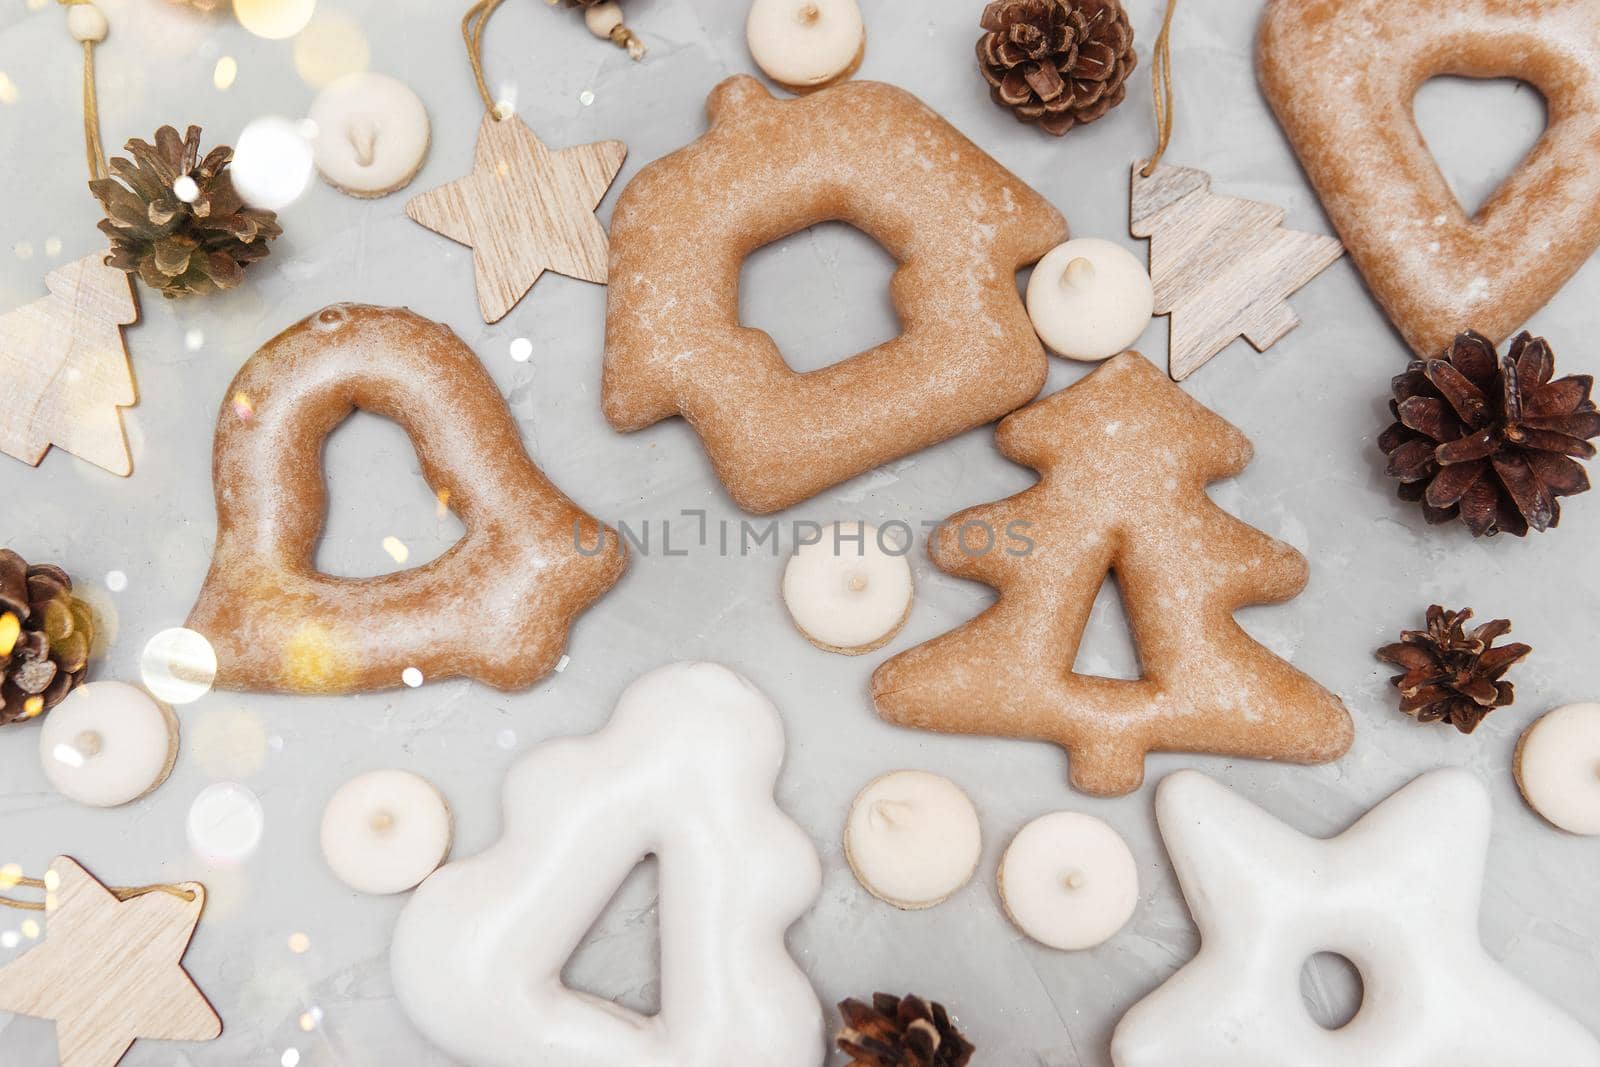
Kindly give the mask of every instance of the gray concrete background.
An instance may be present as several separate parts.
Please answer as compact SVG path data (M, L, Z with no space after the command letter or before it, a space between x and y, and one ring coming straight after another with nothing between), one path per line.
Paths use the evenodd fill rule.
M437 782L455 808L458 856L495 840L502 772L538 740L597 728L626 682L650 667L684 657L722 660L757 681L784 711L790 748L779 796L823 852L826 886L789 941L826 1003L879 989L920 991L951 1006L990 1063L1105 1066L1109 1033L1122 1012L1192 955L1198 942L1152 823L1152 785L1173 768L1197 765L1307 832L1331 833L1422 770L1464 764L1493 791L1495 820L1481 930L1495 957L1600 1030L1596 846L1550 829L1520 803L1509 769L1516 734L1543 709L1596 695L1592 659L1600 496L1573 500L1560 530L1539 538L1474 542L1461 528L1431 529L1393 497L1373 441L1386 422L1387 383L1407 354L1345 260L1293 299L1304 324L1265 355L1238 341L1184 386L1255 440L1256 462L1212 493L1231 512L1302 549L1313 563L1310 590L1292 603L1242 613L1245 627L1347 699L1359 726L1355 749L1338 764L1313 769L1198 757L1152 757L1144 790L1114 801L1078 797L1065 786L1063 755L1049 745L904 732L873 717L865 682L879 661L977 614L992 594L915 560L918 600L907 628L885 652L851 660L818 652L793 632L777 595L780 562L770 558L644 557L574 629L567 669L514 696L460 681L339 700L216 693L182 709L184 754L168 784L127 809L93 812L62 800L44 783L32 727L0 730L0 858L36 872L64 851L113 884L200 878L213 898L186 962L227 1023L213 1045L139 1044L127 1064L268 1064L435 1065L449 1062L424 1044L394 1003L385 959L399 900L360 897L335 881L319 859L316 829L324 801L347 777L375 767L407 767ZM127 334L141 400L126 416L136 473L119 480L55 451L36 469L0 461L1 540L31 559L61 561L100 607L114 635L96 676L135 680L145 640L184 619L207 566L215 527L208 458L216 410L228 381L251 350L280 329L335 300L404 305L448 324L474 347L504 391L536 462L585 508L611 522L671 519L686 507L738 521L688 428L676 420L627 437L609 431L598 408L604 289L549 274L504 322L485 328L475 310L469 254L404 218L403 195L362 203L318 184L281 216L287 233L240 291L180 304L145 295L142 321ZM587 35L578 17L521 0L498 14L488 33L489 76L552 147L619 136L631 149L619 184L701 132L703 96L722 76L752 69L743 42L744 0L628 0L629 19L652 50L641 66ZM1130 2L1142 58L1126 104L1099 123L1058 141L1017 123L990 102L972 60L980 2L868 0L869 46L861 74L907 87L1059 205L1077 234L1107 236L1145 254L1126 233L1128 164L1153 146L1147 61L1161 13L1156 0ZM82 187L77 54L56 4L30 0L0 11L1 306L34 300L48 267L97 248L97 208ZM261 114L303 115L314 93L295 72L291 43L257 40L229 19L195 17L155 0L104 0L114 28L100 55L105 138L112 147L165 123L201 123L209 146ZM1181 10L1173 44L1179 114L1169 161L1210 170L1218 190L1284 205L1291 225L1326 232L1329 227L1257 89L1249 56L1259 4L1211 0ZM1143 870L1142 903L1127 930L1094 952L1063 954L1029 943L1003 918L992 880L1008 837L1034 816L1059 808L1094 812L1125 833ZM875 902L853 882L838 837L849 799L870 777L900 766L949 774L977 800L987 841L978 878L943 907L905 915ZM795 236L751 258L740 300L746 321L771 331L797 369L820 366L896 333L885 287L893 263L866 237L836 224ZM1436 600L1511 619L1536 653L1515 672L1520 699L1468 738L1400 716L1371 653ZM401 537L416 563L446 549L461 527L439 518L399 427L360 414L334 434L325 453L332 505L318 562L337 574L393 570L381 539ZM412 0L322 0L318 15L358 20L375 68L413 84L433 115L433 150L414 190L454 178L469 168L479 109L455 29L459 6ZM986 428L868 474L785 513L791 519L930 520L1025 488L1031 473L999 458ZM1442 82L1423 89L1417 110L1450 178L1469 204L1489 193L1542 128L1542 104L1526 86ZM570 982L645 1009L656 1004L654 877L647 866L627 885L567 972ZM262 798L267 823L261 849L242 867L214 868L189 852L183 824L193 796L216 779L243 781ZM1534 321L1567 372L1595 372L1600 272L1591 264ZM1079 668L1113 675L1137 670L1114 594L1097 607ZM50 1024L0 1016L0 1063L53 1063ZM1348 1011L1355 992L1339 966L1310 969L1302 985L1315 1011ZM236 84L218 92L212 69L224 54L238 60ZM1166 321L1155 320L1140 347L1164 362ZM1054 360L1048 390L1071 384L1085 368ZM531 361L510 358L517 337L533 341Z

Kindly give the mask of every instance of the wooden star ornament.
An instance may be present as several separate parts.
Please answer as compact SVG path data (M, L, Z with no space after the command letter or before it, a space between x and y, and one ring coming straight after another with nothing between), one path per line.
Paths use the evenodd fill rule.
M608 236L593 213L619 171L627 151L623 141L610 140L551 151L517 115L500 118L490 112L480 127L473 170L462 178L411 198L405 211L416 222L473 249L478 299L484 320L490 324L503 318L547 269L571 277L604 284L607 279Z
M56 1021L60 1067L115 1067L136 1039L210 1041L221 1034L221 1020L180 964L204 906L205 888L194 882L153 890L122 901L71 858L59 857L51 864L47 887L45 940L0 971L0 1010Z

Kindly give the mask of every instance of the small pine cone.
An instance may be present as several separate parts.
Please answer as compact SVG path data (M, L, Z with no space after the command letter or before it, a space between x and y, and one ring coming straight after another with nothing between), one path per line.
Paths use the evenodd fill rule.
M927 1002L916 996L897 997L877 992L869 1005L854 999L847 999L838 1005L844 1025L837 1038L838 1048L851 1058L849 1067L966 1067L976 1049L956 1029L942 1005Z
M88 183L107 214L98 227L112 239L107 264L135 275L168 298L235 287L243 280L243 268L269 254L268 242L282 234L274 212L247 206L235 190L228 169L234 150L223 145L213 149L202 159L199 155L200 127L190 126L183 138L169 125L156 132L154 144L135 138L124 146L133 159L115 158L109 163L110 177ZM193 199L181 199L174 185L184 176L194 181Z
M976 44L981 72L990 85L994 101L1012 110L1020 121L1037 123L1049 133L1059 136L1076 126L1096 120L1125 99L1127 77L1137 64L1131 24L1119 0L995 0L987 5L979 24L986 31Z
M1378 440L1388 458L1387 473L1400 481L1399 498L1421 503L1427 522L1437 524L1459 517L1476 537L1504 532L1519 536L1557 526L1561 515L1558 497L1580 494L1591 486L1580 460L1592 457L1597 449L1588 440L1600 435L1600 415L1590 395L1594 380L1585 374L1554 379L1553 353L1545 340L1523 332L1512 341L1508 355L1499 357L1489 339L1471 331L1460 334L1444 356L1411 363L1406 372L1393 378L1390 408L1396 420Z
M1485 623L1466 634L1464 625L1473 616L1470 608L1454 613L1434 604L1427 610L1425 631L1402 631L1401 641L1378 649L1377 658L1404 668L1405 673L1391 678L1401 695L1400 710L1422 722L1444 722L1469 735L1491 711L1513 703L1514 685L1501 679L1510 667L1532 652L1530 645L1515 643L1494 647L1493 642L1511 631L1511 622L1503 619Z
M86 604L71 595L72 584L66 573L54 565L28 565L20 555L8 549L0 549L0 726L37 717L57 704L84 679L93 638L93 615Z

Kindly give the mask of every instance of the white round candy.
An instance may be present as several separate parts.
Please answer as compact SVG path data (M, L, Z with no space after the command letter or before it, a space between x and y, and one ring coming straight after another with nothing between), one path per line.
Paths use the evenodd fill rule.
M381 196L407 186L425 161L431 138L430 120L421 99L405 84L381 73L352 73L336 79L317 95L309 115L316 128L314 155L316 168L330 184L351 195L368 198Z
M865 46L865 26L856 0L753 0L747 20L747 40L754 62L773 80L792 89L817 88L848 75L858 64Z
M160 785L171 772L178 752L178 724L175 715L136 686L114 681L98 681L79 686L45 716L40 734L40 753L44 771L53 788L72 801L96 807L115 807L140 798Z
M1045 815L1031 822L1013 839L1000 864L999 891L1008 916L1026 935L1048 946L1065 950L1087 949L1103 943L1124 926L1133 913L1138 899L1137 865L1123 838L1100 819L1079 813L1061 812Z
M448 806L436 788L418 775L399 770L380 770L358 776L341 787L327 803L321 825L321 847L326 861L338 879L359 892L382 895L411 890L441 865L450 848L452 828Z
M824 526L818 542L799 547L786 565L781 592L792 618L805 636L824 650L858 655L880 647L896 634L909 613L912 596L912 572L903 552L891 552L896 547L873 526L858 523Z
M1144 265L1124 247L1101 238L1079 238L1060 244L1035 265L1026 292L1026 307L1036 333L1050 349L1069 358L1094 362L1123 352L1139 337L1150 320L1154 306L1153 287Z
M1516 777L1525 799L1535 811L1559 828L1581 835L1600 835L1600 703L1580 703L1557 708L1531 724L1519 740L1515 763Z
M981 853L981 833L976 809L961 788L947 778L924 771L902 770L881 776L863 789L854 802L845 827L845 855L858 880L874 896L901 909L924 909L943 902L968 882L976 868Z
M86 3L79 3L69 6L67 13L67 25L72 37L81 42L100 42L105 40L108 32L108 21L104 13L92 4Z

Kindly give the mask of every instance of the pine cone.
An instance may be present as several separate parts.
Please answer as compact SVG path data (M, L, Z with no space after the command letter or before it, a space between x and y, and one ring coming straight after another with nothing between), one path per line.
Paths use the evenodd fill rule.
M847 999L838 1005L845 1026L837 1037L838 1048L852 1058L849 1067L966 1067L976 1048L957 1031L942 1005L925 1001L915 996L898 997L876 992L870 1006L855 999Z
M1020 121L1037 123L1048 132L1060 136L1077 125L1094 121L1125 99L1125 81L1137 63L1130 20L1118 0L994 0L985 8L980 24L986 32L976 45L981 72L990 85L994 101L1013 110Z
M112 250L107 264L137 276L168 298L235 287L243 280L243 267L269 255L268 241L282 234L274 212L247 206L236 192L227 169L233 154L230 147L218 146L199 159L200 128L191 125L182 139L171 125L156 132L154 145L136 138L124 146L134 159L114 158L108 166L113 177L90 181L90 188L108 215L98 225L111 239ZM190 202L180 199L173 184L185 175L194 182L198 192Z
M1489 339L1471 331L1459 335L1443 357L1415 362L1392 381L1391 409L1397 421L1379 437L1379 447L1389 456L1387 474L1400 480L1400 499L1421 502L1428 523L1443 523L1459 516L1476 537L1504 532L1524 537L1530 527L1541 531L1559 525L1559 497L1580 494L1591 487L1583 466L1572 457L1587 459L1597 451L1587 440L1600 434L1600 414L1590 396L1594 379L1586 374L1553 380L1553 355L1547 342L1524 331L1513 340L1507 357L1498 357Z
M16 552L0 548L0 726L36 717L55 706L84 679L93 636L93 615L86 604L71 595L72 584L66 573L55 565L28 565Z
M1493 648L1494 641L1512 630L1509 620L1495 620L1476 627L1470 634L1464 632L1465 623L1473 616L1470 608L1454 613L1434 604L1427 610L1425 631L1402 631L1401 642L1378 649L1377 658L1404 668L1405 672L1390 679L1401 694L1400 710L1423 722L1442 721L1455 726L1462 733L1470 734L1490 711L1514 702L1514 685L1501 679L1508 669L1531 652L1531 647L1520 642Z

